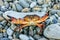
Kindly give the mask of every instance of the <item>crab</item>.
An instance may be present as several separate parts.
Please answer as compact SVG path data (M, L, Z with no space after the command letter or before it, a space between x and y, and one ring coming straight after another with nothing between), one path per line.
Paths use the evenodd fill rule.
M47 14L41 18L37 15L27 15L23 18L25 19L18 19L12 18L12 21L11 22L15 24L20 24L19 30L20 28L20 30L28 26L33 25L39 27L41 30L42 33L42 29L44 26L45 25L41 23L45 21L46 21L47 17L48 19L48 14Z
M20 27L15 28L20 30L24 28L33 25L39 27L41 29L41 32L42 32L42 29L45 25L42 22L45 22L48 17L48 13L45 14L44 16L40 17L38 13L34 13L34 15L31 12L30 14L29 13L26 13L26 16L25 13L22 13L23 14L17 13L16 15L11 15L15 17L11 17L11 23L13 23L13 24L19 24L20 25ZM17 18L17 16L16 15L18 14L18 15L22 15L22 14L25 16L23 18ZM9 12L10 14L5 13L10 16L10 14L12 14L12 12L11 13ZM14 13L16 13L15 11ZM29 15L28 15L29 14ZM32 14L32 15L31 14ZM40 14L41 15L41 14ZM16 16L16 17L15 16ZM21 16L20 16L21 17Z

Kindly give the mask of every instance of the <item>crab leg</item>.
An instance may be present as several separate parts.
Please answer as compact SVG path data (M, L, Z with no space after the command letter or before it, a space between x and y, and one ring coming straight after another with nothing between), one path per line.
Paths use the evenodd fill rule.
M44 24L37 24L37 26L41 29L40 33L41 32L42 35L42 29L43 31Z
M21 30L22 29L25 27L30 26L26 24L27 25L21 25L19 29Z
M48 14L47 14L41 18L39 19L41 20L36 21L36 23L40 23L46 21L47 17L48 19Z

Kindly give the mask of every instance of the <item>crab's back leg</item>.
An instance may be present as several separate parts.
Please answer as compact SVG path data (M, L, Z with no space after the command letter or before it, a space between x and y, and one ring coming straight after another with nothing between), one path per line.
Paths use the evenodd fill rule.
M43 27L46 25L42 24L37 24L37 25L40 29L40 33L41 35L43 31Z

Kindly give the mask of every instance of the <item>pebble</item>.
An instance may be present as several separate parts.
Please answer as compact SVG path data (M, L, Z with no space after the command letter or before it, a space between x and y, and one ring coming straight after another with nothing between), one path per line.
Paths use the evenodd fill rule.
M58 17L58 23L60 23L60 17Z
M30 8L26 8L22 9L22 12L29 12L30 10Z
M34 40L34 38L30 36L29 39L30 40Z
M57 15L60 16L60 11L59 12L58 10Z
M30 5L30 8L32 8L36 6L36 2L32 2Z
M10 35L14 34L13 33L13 29L12 31L9 27L7 30L7 34Z
M41 0L37 0L37 3L41 5L42 3L43 5L43 1Z
M43 37L37 40L49 40Z
M17 11L21 11L23 9L22 6L18 5L20 4L15 4Z
M48 38L59 39L60 39L60 34L59 29L60 31L60 26L57 24L52 24L47 27L46 28L44 31L44 35Z
M29 37L23 34L20 34L19 37L21 40L29 40Z
M1 38L1 40L11 40L8 38Z
M28 3L24 0L19 0L19 4L25 8L28 8L29 7L29 3Z
M34 38L37 40L41 38L42 37L38 35L34 35Z

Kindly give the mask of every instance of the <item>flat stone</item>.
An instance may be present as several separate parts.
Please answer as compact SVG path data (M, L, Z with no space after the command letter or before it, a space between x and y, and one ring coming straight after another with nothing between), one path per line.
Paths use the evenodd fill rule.
M29 40L29 37L23 34L20 34L19 37L21 40Z
M44 35L48 38L59 39L60 39L60 26L57 24L52 24L48 26L47 26L45 30L44 31Z
M9 27L7 30L7 34L10 35L12 35L13 31L13 29L12 31Z
M19 0L20 5L26 8L29 7L29 3L28 3L24 0Z
M30 8L34 8L32 7L36 6L36 2L32 2L30 5Z
M18 5L20 4L15 4L17 11L21 11L22 10L22 6Z
M43 37L37 40L49 40Z

